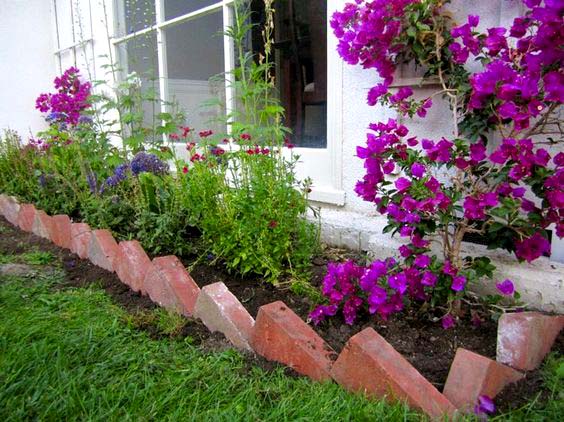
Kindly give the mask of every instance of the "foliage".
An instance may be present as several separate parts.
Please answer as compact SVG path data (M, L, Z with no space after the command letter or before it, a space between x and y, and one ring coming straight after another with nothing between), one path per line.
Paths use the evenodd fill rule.
M229 75L217 76L229 80L238 96L239 107L226 116L223 125L229 132L224 134L202 131L196 139L191 128L179 125L184 117L173 104L166 104L166 112L159 112L163 104L154 90L143 85L150 75L129 74L119 82L114 81L120 69L113 64L104 66L114 85L105 81L85 82L76 68L70 68L54 81L56 92L39 95L36 106L44 114L49 127L25 145L15 134L7 133L0 147L0 189L36 204L50 214L65 213L87 222L93 227L109 228L119 239L138 238L151 253L162 253L212 255L216 261L241 274L252 273L262 275L272 282L287 274L302 280L318 243L316 226L305 220L309 182L299 182L295 175L296 156L286 138L288 131L282 124L284 111L275 96L270 59L273 7L266 7L270 17L265 28L265 55L257 57L243 49L251 18L243 4L237 3L234 26L227 31L233 37L239 55L237 68ZM176 152L179 142L186 142L188 161L180 159Z
M371 124L365 146L357 146L357 156L364 161L366 173L355 189L358 195L377 206L378 211L388 217L386 230L410 241L399 248L400 259L377 260L366 268L349 263L330 266L322 291L330 303L319 307L310 315L316 323L342 310L347 323L353 323L360 309L386 318L391 312L400 311L408 301L443 308L442 324L446 329L455 323L457 305L470 284L493 276L494 267L486 257L464 257L461 247L466 234L476 233L486 237L490 248L502 248L514 253L519 260L530 262L551 251L546 228L553 224L557 236L564 237L564 152L551 153L544 147L556 144L551 134L562 136L557 114L564 97L564 76L560 68L563 58L561 33L562 3L547 1L525 0L526 14L515 19L511 28L489 28L485 34L478 31L479 17L470 15L466 24L456 26L441 0L372 0L347 4L343 11L334 14L331 24L339 41L338 52L349 63L376 70L382 81L368 92L368 105L381 104L397 111L400 116L424 118L435 97L442 96L451 108L453 130L451 138L432 140L410 136L408 128L395 119ZM426 71L423 80L438 82L440 89L427 98L416 100L410 87L402 87L396 91L391 88L397 66L412 63ZM510 296L514 293L512 281L506 280L496 284L502 294ZM472 73L466 64L471 54L483 67ZM401 171L401 177L391 178L393 171Z

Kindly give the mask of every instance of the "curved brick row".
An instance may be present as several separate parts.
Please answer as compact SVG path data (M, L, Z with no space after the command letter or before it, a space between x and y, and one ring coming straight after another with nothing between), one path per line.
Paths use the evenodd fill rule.
M67 215L50 216L30 204L19 204L15 198L0 194L0 212L11 224L50 240L58 246L69 249L80 257L118 275L119 279L133 290L148 295L155 303L184 315L197 317L212 331L220 331L237 348L256 352L268 359L282 363L315 380L324 381L334 380L348 390L359 391L374 397L404 401L435 419L454 416L458 410L465 412L471 410L479 395L485 394L493 398L508 384L522 379L524 375L515 369L532 370L540 365L564 325L564 316L549 316L534 312L505 314L499 319L497 362L463 349L458 348L442 394L429 382L381 336L370 327L351 337L338 357L334 351L316 332L281 301L261 306L255 321L244 307L222 282L209 285L200 290L176 256L157 257L152 262L138 241L123 241L118 244L108 230L92 230L86 223L72 223Z

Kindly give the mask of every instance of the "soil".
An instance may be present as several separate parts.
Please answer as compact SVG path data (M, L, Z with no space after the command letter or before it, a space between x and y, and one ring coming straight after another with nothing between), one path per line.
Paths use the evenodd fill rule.
M468 314L464 315L454 328L445 331L438 322L412 312L404 312L393 316L387 321L361 316L354 326L349 326L337 317L313 328L338 354L351 336L368 327L374 328L424 376L441 391L457 348L462 347L493 359L496 353L497 324L490 320L482 322L478 327L472 324ZM59 259L65 272L64 287L83 287L93 283L101 286L116 303L135 316L155 309L156 305L148 298L132 291L114 275L45 240L15 228L0 216L0 254L20 254L26 251L37 249L50 252ZM286 288L276 287L256 277L242 278L229 273L222 266L196 262L188 256L181 260L187 267L191 267L191 275L200 287L222 281L243 304L252 316L256 317L259 307L280 299L305 321L314 304L311 299L296 294ZM191 337L192 343L207 351L222 351L231 347L223 335L209 332L201 322L190 318L174 335L162 333L155 321L138 318L136 327L147 332L153 338L172 337ZM546 399L547 393L543 388L541 371L528 372L525 379L506 388L495 400L500 410L507 410L521 406L540 393L540 400ZM327 249L322 256L314 259L312 285L319 286L325 272L327 262L333 260L356 259L361 262L364 257L354 252L338 249ZM244 355L248 368L255 365L270 371L282 366L249 353ZM552 350L564 350L564 334L560 334ZM292 369L284 368L285 373L291 376L299 376Z

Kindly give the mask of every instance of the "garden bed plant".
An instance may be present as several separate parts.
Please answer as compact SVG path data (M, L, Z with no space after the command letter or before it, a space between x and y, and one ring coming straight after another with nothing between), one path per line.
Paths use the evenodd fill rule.
M500 294L479 301L468 293L470 284L490 282L495 268L487 257L463 257L461 246L466 235L476 233L486 237L490 247L513 251L519 260L530 262L549 252L548 229L553 227L553 235L563 236L564 153L560 151L557 117L564 90L558 28L564 11L557 3L526 0L527 13L515 19L511 29L491 28L480 34L476 15L460 26L447 12L444 0L378 0L353 2L335 14L331 23L339 42L339 52L347 62L376 70L383 81L368 92L368 103L392 107L402 118L422 117L441 97L452 113L453 136L435 140L410 138L408 128L395 119L371 124L366 144L356 150L367 172L355 190L389 219L386 231L408 239L398 255L374 261L345 259L332 262L330 249L319 255L317 228L305 220L309 182L297 181L289 132L283 125L283 110L274 97L270 58L272 27L265 28L265 56L257 59L239 50L239 66L229 79L241 96L241 108L228 117L229 133L199 132L178 124L181 115L171 111L152 118L160 124L147 127L138 100L159 100L139 94L139 80L129 76L115 91L92 94L92 84L83 80L74 67L55 80L56 93L40 95L36 107L46 114L50 128L24 145L15 133L6 133L0 147L0 191L32 203L49 214L66 214L95 228L110 229L118 240L138 239L151 255L178 254L201 288L222 280L255 318L260 307L281 299L303 319L314 322L316 331L339 353L351 336L371 326L438 388L442 387L458 346L494 359L496 350L496 318L519 298L511 280L494 280ZM414 99L411 88L391 89L396 68L411 63L425 70L423 81L433 80L440 88L428 98ZM238 8L231 34L237 46L243 42L248 16ZM480 71L470 72L465 65L471 56L481 63ZM173 153L179 141L187 149L186 161ZM119 116L115 121L104 120L108 110ZM122 142L118 148L109 141L117 135ZM518 403L518 396L503 399ZM107 129L119 123L119 131Z

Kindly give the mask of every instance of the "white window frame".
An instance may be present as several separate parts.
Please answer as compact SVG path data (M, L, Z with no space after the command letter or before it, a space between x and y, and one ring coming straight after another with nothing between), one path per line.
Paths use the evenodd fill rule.
M316 148L296 148L295 151L305 163L317 161L328 164L329 177L325 177L325 184L318 186L314 185L309 197L313 201L341 206L345 205L345 193L343 189L342 172L343 116L343 63L336 52L337 40L333 35L329 23L332 13L345 4L347 0L327 0L327 73L327 147L322 149ZM123 36L117 36L112 38L111 42L113 46L115 57L119 57L118 50L119 46L136 37L156 31L157 57L160 95L163 100L162 111L167 111L167 104L171 100L168 88L166 29L185 23L211 13L221 11L223 15L223 30L227 30L233 21L233 6L234 0L223 0L199 9L165 21L164 0L155 0L155 24ZM230 37L224 36L224 61L225 71L227 79L235 65L234 48ZM228 79L225 85L226 113L231 114L235 106L234 88ZM114 18L119 20L117 2L123 0L114 0ZM118 27L116 19L115 33Z
M96 61L94 51L94 47L92 15L92 0L51 0L51 4L53 12L54 22L53 31L54 29L54 38L56 41L56 50L53 52L57 60L58 70L59 74L63 72L62 57L66 52L70 51L72 55L72 62L77 68L77 49L81 49L85 56L85 60L91 60L94 75L90 75L92 79L96 79ZM61 45L60 37L61 29L61 24L58 19L57 6L58 2L64 1L68 2L70 7L72 22L71 20L72 42L70 45ZM74 7L78 1L83 2L88 2L88 21L90 32L90 38L81 37L81 39L77 39L75 28L75 14ZM92 53L92 57L87 58L87 47L90 46Z

